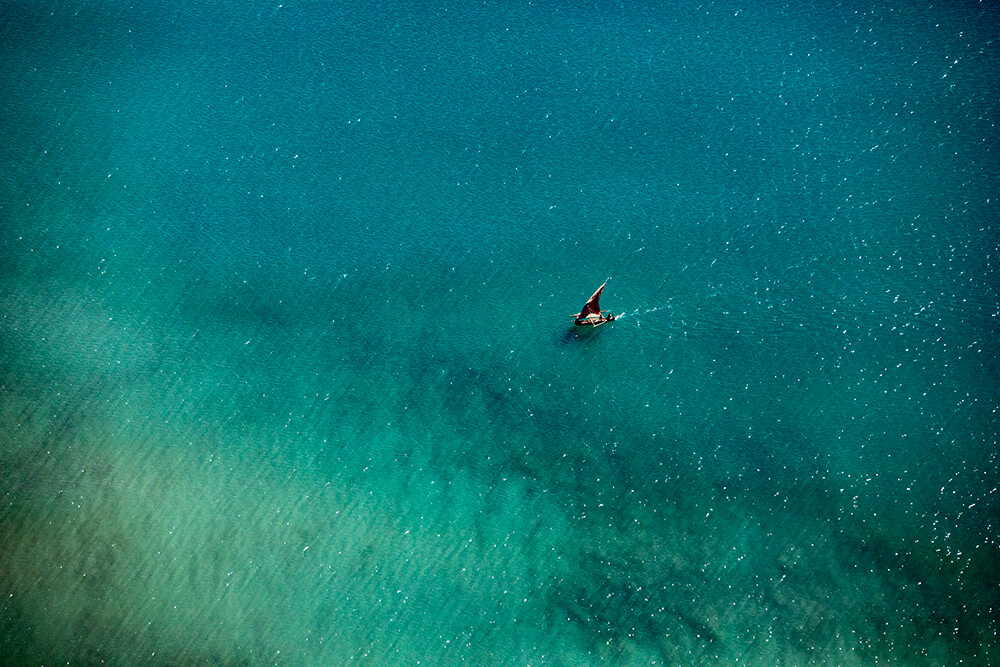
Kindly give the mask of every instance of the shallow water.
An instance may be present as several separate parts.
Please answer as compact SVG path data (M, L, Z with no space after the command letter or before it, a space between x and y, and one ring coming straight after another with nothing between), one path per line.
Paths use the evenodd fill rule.
M716 3L669 8L555 3L408 6L380 3L137 6L83 2L9 7L0 20L2 81L0 165L0 657L16 663L381 664L990 664L998 659L997 325L997 8L991 4L873 8L820 2L804 8ZM568 317L608 277L602 305L622 315L594 332L573 331Z

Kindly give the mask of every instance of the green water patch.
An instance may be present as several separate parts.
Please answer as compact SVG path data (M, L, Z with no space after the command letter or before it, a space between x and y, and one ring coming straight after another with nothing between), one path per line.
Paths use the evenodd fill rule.
M629 659L668 662L766 661L804 664L843 654L842 664L867 664L904 652L918 663L946 655L989 656L989 596L975 594L996 558L988 546L951 559L932 554L958 546L951 538L923 546L928 499L911 509L886 495L895 484L866 482L865 457L842 446L863 410L841 411L835 378L790 379L768 395L757 391L767 377L739 358L753 348L728 334L720 347L711 321L655 354L641 331L613 324L588 339L563 340L551 331L519 346L510 338L516 327L435 329L436 314L416 315L392 327L330 314L343 286L359 310L386 285L386 277L351 277L323 297L324 289L258 276L248 283L209 272L199 280L175 271L159 292L118 280L119 294L94 286L102 277L72 273L29 280L22 291L7 283L4 338L26 354L4 358L2 554L0 564L9 573L3 611L19 654L43 661L75 655L91 659L248 662L363 658L379 663L420 659L502 661ZM942 508L942 527L966 525L956 501ZM392 312L403 296L366 306L372 315ZM886 432L900 429L890 416L865 417ZM883 522L887 505L906 515L920 520ZM983 493L971 489L958 500L974 505ZM988 516L986 507L969 509L969 520ZM525 324L533 335L549 325Z

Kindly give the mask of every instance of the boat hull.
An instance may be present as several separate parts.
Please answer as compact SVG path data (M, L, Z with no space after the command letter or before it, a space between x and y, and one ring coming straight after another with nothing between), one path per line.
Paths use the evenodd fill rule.
M595 328L605 323L613 321L617 318L613 315L607 315L609 316L604 316L599 319L596 318L592 319L580 319L574 320L574 325L578 327Z

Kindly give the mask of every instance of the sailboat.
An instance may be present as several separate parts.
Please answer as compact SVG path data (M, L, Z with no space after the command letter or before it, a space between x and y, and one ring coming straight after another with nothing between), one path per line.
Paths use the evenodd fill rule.
M574 315L574 324L578 326L591 326L596 327L606 322L613 321L616 317L609 311L601 311L599 304L599 299L606 284L605 281L589 299L584 306L580 313Z

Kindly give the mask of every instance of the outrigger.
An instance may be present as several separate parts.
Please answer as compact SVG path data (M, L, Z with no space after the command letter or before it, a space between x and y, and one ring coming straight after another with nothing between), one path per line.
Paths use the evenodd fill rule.
M606 284L605 281L597 290L586 303L580 313L574 315L574 324L578 326L591 326L595 327L607 322L615 320L615 316L609 311L601 311L599 304L599 299Z

